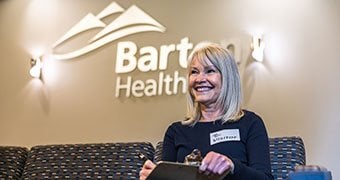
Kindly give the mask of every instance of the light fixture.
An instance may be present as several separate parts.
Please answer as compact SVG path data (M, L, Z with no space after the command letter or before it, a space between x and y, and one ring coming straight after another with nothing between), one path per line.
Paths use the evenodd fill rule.
M42 65L41 57L36 57L38 58L31 58L31 67L30 72L29 70L31 76L35 78L39 78L41 77Z
M253 36L252 45L251 43L252 53L252 57L257 61L261 62L263 61L264 51L265 44L264 43L261 36Z

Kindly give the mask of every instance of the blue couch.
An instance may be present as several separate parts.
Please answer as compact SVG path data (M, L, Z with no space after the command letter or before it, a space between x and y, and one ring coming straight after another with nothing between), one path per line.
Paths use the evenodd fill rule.
M161 156L162 146L162 142L160 142L154 147L150 142L127 142L125 143L104 143L82 144L73 144L45 145L35 146L29 149L22 147L4 146L0 147L0 179L139 179L139 172L144 161L138 157L139 153L143 153L150 159L154 159L154 161L159 161ZM288 178L288 173L294 170L295 166L300 165L305 165L305 151L303 142L300 137L276 137L269 139L270 145L270 153L272 172L275 179L279 180Z

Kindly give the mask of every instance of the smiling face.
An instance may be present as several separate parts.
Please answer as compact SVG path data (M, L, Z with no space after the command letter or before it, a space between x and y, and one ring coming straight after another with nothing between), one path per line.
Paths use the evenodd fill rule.
M194 100L195 101L206 106L210 106L216 103L221 91L222 83L221 74L215 66L210 62L206 62L202 63L204 61L201 61L196 58L194 58L189 68L189 89L192 96Z

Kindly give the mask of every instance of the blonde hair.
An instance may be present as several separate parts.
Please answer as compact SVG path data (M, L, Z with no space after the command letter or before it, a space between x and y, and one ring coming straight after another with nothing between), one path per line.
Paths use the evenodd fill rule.
M190 65L195 58L203 64L207 64L209 62L214 65L221 74L222 80L221 78L222 83L221 92L217 100L218 106L221 107L222 112L221 119L223 123L227 122L231 122L239 120L244 114L242 110L242 95L240 78L237 65L231 53L225 48L220 45L214 43L210 43L204 42L196 45L194 49L191 53L188 58L188 70L187 75L189 80L189 69ZM202 116L200 106L194 99L188 85L187 102L187 115L186 119L182 123L186 125L193 125L200 120L201 116Z

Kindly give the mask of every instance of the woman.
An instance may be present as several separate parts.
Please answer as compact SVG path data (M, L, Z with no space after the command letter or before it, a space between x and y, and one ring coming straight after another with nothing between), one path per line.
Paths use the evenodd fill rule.
M272 179L270 164L268 138L265 126L262 120L259 116L252 112L241 109L242 99L241 84L237 66L234 59L229 51L218 44L207 43L197 45L188 59L188 114L186 120L181 122L176 122L169 126L164 136L162 159L163 161L184 162L185 157L195 149L199 149L204 157L199 168L200 172L208 175L229 173L225 179L249 179L253 180L260 179ZM151 161L146 161L140 173L140 179L145 179L156 166Z

